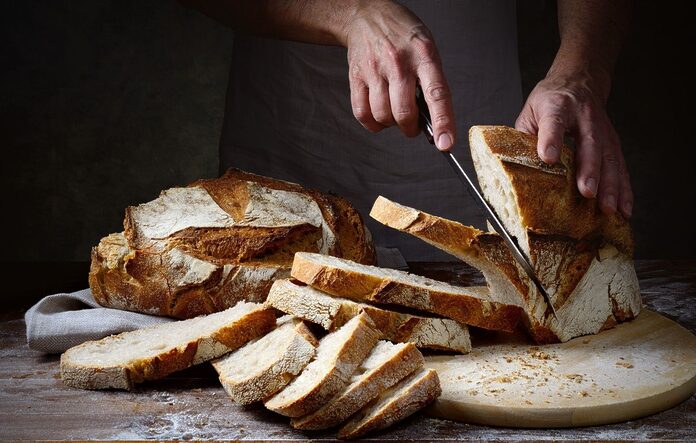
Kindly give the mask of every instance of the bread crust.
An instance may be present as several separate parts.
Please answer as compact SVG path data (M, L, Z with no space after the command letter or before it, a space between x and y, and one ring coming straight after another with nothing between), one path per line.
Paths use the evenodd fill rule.
M304 188L299 185L230 169L221 178L197 181L185 188L173 188L162 192L159 198L146 204L127 208L123 233L115 233L103 238L92 250L89 283L97 302L108 307L184 319L223 310L241 301L264 301L273 281L288 276L295 251L321 251L340 256L347 256L363 263L374 263L376 258L370 235L357 211L345 199ZM303 214L303 205L312 210L312 216Z
M326 293L359 301L366 301L384 304L394 304L444 316L465 324L490 329L508 331L513 331L522 313L522 308L517 305L503 303L490 298L487 287L458 288L457 293L450 293L432 288L425 288L395 281L388 277L384 277L371 273L369 268L364 272L358 272L322 263L319 254L296 253L291 272L291 276Z
M537 137L506 126L473 126L469 133L470 143L473 147L476 137L480 136L491 154L499 160L505 173L511 181L522 225L534 233L566 236L576 240L585 239L589 237L601 237L629 256L633 255L634 244L629 222L618 213L608 216L602 212L596 199L586 199L577 191L574 152L565 145L561 146L560 161L554 165L545 164L537 154ZM484 173L474 158L477 174Z
M96 341L89 341L70 349L61 355L60 366L62 379L65 384L72 387L91 390L100 389L121 389L130 390L136 384L165 377L172 373L215 358L238 348L250 340L269 332L275 325L275 311L270 307L259 305L258 307L220 328L213 333L179 345L154 357L129 361L123 364L105 367L98 364L75 361L73 355L82 350L94 347L97 343L106 345L113 340L125 337L131 332L125 332L116 336L112 336ZM156 331L159 325L148 328Z

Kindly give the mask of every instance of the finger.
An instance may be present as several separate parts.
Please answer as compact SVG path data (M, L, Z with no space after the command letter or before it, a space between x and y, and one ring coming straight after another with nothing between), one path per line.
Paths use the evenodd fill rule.
M434 137L437 148L444 151L448 151L453 147L456 137L456 132L451 95L447 82L444 76L434 44L431 39L417 38L412 41L418 54L418 60L417 72L424 95L430 114L433 127Z
M369 102L372 113L372 115L377 122L384 127L388 127L394 125L394 119L392 114L389 93L389 89L386 80L383 78L376 78L369 86Z
M515 128L520 131L536 135L538 132L538 127L530 104L528 100L515 122Z
M415 97L416 81L415 77L411 76L410 77L398 79L390 79L389 86L389 93L391 105L391 111L394 119L399 128L406 136L413 137L417 136L420 132L418 121L418 111Z
M632 216L633 204L633 194L628 171L624 159L621 163L621 166L619 180L620 185L619 198L619 207L622 214L627 219Z
M560 149L563 143L563 138L568 128L568 126L560 109L554 107L546 109L542 109L537 122L538 130L537 152L544 163L553 164L559 161L560 155Z
M371 111L369 101L369 91L365 83L362 80L351 78L350 82L351 102L352 109L355 117L363 127L372 132L377 132L385 128L374 119Z
M579 192L586 198L593 198L597 196L597 192L602 164L602 152L596 135L592 130L592 123L583 118L578 124L578 128L576 140L576 158L577 168L576 179Z
M618 168L618 191L617 195L618 199L618 204L617 208L626 219L631 218L633 207L633 194L631 186L630 179L625 160L623 156L619 137L614 128L610 125L610 140L615 147L619 161Z
M615 213L617 209L619 189L620 164L619 155L615 146L612 144L606 145L602 151L602 160L598 195L601 211L608 215Z

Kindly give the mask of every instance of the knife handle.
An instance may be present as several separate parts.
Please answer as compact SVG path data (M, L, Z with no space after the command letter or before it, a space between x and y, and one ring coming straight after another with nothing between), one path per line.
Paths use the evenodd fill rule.
M416 90L416 102L418 107L419 113L419 125L422 129L425 136L430 144L434 145L434 135L430 113L427 104L425 100L423 91L420 85L417 85Z

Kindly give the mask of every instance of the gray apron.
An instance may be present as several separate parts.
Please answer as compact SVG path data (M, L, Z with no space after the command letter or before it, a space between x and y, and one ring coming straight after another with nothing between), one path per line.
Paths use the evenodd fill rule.
M378 247L398 247L407 261L453 260L450 256L417 239L370 220L368 214L375 197L382 195L399 203L480 228L485 227L483 218L442 155L421 136L409 140L394 127L373 134L365 130L352 116L345 48L272 40L236 34L220 153L220 170L232 167L299 183L305 186L336 193L350 200L364 217ZM513 124L522 104L521 86L517 50L515 1L414 0L401 2L418 15L433 33L453 96L454 112L457 123L457 137L454 154L469 171L473 171L467 141L469 127L476 124Z

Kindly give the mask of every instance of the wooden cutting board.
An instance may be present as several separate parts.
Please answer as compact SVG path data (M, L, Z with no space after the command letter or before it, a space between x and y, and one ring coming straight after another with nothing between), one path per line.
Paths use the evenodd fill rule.
M428 410L431 415L470 423L511 427L563 427L596 425L625 421L665 410L690 397L696 390L696 336L673 321L652 311L644 310L636 319L594 336L580 337L561 344L535 346L513 336L501 344L500 337L473 349L469 355L427 357L427 366L437 369L443 391L442 395Z

